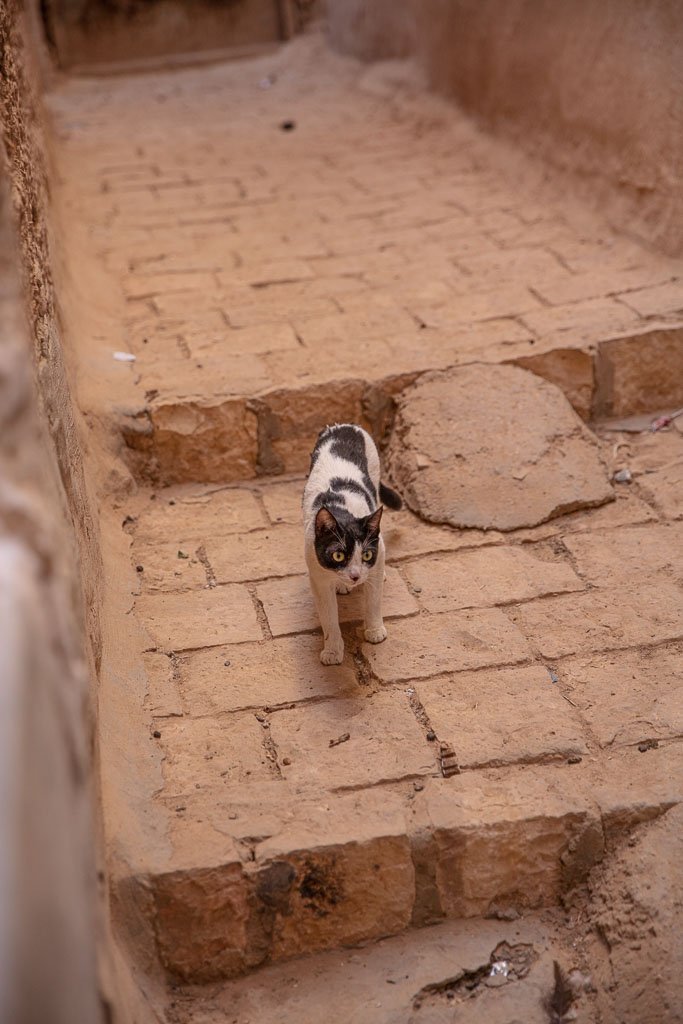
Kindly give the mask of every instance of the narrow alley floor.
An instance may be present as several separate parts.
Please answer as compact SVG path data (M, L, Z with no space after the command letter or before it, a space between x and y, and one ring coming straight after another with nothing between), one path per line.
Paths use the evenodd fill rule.
M133 479L102 499L119 524L111 556L128 626L116 630L135 667L137 708L102 766L116 788L117 760L130 762L129 824L120 828L118 798L104 816L121 874L147 878L158 953L167 971L185 982L206 982L289 956L364 942L446 917L504 916L551 904L600 857L606 839L680 800L683 621L683 435L675 426L660 434L597 430L605 479L628 467L632 483L610 484L612 501L513 531L463 530L428 523L410 510L386 517L388 641L376 648L360 642L354 599L340 599L348 650L343 666L324 668L302 553L300 499L310 448L326 422L360 420L381 440L391 434L393 402L422 374L464 364L513 362L557 385L583 420L651 413L672 406L683 370L683 287L680 264L654 255L505 163L510 155L449 105L419 89L401 64L367 68L329 53L315 35L259 60L142 76L62 80L47 98L55 136L56 191L71 280L97 278L103 330L73 338L72 356L86 419L109 424ZM392 1004L387 1021L409 1020ZM121 657L111 644L104 663Z

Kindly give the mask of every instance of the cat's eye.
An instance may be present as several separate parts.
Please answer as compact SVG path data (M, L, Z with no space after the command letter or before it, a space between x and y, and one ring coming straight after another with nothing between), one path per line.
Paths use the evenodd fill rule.
M345 560L345 554L341 551L337 550L332 553L332 558L334 562L340 563Z
M362 557L363 561L367 562L371 561L373 557L373 553L372 549L368 549L363 552Z

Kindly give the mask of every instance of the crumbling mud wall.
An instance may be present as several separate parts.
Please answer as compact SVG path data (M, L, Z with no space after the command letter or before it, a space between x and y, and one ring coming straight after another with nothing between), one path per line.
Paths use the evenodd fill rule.
M64 485L60 477L46 409L36 387L17 264L18 249L8 182L4 173L0 177L0 680L0 1020L20 1024L49 1020L58 1024L89 1024L103 1019L96 965L97 902L92 809L92 762L89 737L88 676L81 626L81 594L75 570L77 555Z
M683 254L683 6L675 0L574 0L569 4L538 0L377 0L371 5L355 0L328 0L330 38L335 47L363 58L384 58L416 53L432 87L453 97L489 128L511 138L530 153L541 156L581 194L599 204L621 227L671 255Z
M104 856L101 837L97 730L97 675L102 649L100 621L102 574L98 527L84 427L74 406L62 342L47 180L36 82L41 78L28 25L32 11L11 0L0 2L0 835L0 1020L19 1024L96 1024L99 1020L143 1022L148 1016L137 1011L137 993L110 937Z

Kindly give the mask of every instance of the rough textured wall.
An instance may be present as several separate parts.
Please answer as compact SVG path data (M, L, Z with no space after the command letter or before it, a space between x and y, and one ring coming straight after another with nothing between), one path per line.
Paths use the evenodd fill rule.
M94 1024L102 1018L97 972L95 940L97 904L91 802L93 788L88 733L88 677L80 628L80 593L74 569L77 561L65 500L45 422L40 412L18 271L18 255L8 183L0 167L0 680L0 1020L20 1024L49 1021L55 1024Z
M74 417L63 359L51 267L45 179L34 100L30 94L16 2L0 2L0 418L0 835L0 1020L21 1024L48 1020L57 1024L94 1024L103 1017L96 950L103 932L97 878L93 799L97 793L93 748L94 694L89 690L100 651L97 533L86 484L80 433Z
M76 534L81 560L87 562L87 570L81 574L86 618L86 631L97 666L101 650L99 615L100 599L98 578L100 565L97 526L92 513L94 503L88 491L84 468L83 429L75 417L68 384L53 283L46 203L48 190L37 118L37 103L31 92L30 79L24 68L25 53L20 34L17 0L5 0L0 5L0 123L5 156L17 218L22 271L28 301L29 323L39 395L67 504Z
M342 51L367 60L386 59L407 56L414 52L416 44L415 19L411 1L393 0L327 0L326 9L329 36L336 47Z
M394 4L380 3L373 18L358 16L364 5L358 0L328 0L330 32L334 45L363 57L384 57L404 52L405 24L413 25L415 49L434 89L455 96L463 107L497 132L514 138L523 148L566 172L579 192L605 207L615 223L672 255L683 254L683 5L677 0L573 0L568 4L550 0L395 0ZM383 35L376 26L379 16L383 15Z

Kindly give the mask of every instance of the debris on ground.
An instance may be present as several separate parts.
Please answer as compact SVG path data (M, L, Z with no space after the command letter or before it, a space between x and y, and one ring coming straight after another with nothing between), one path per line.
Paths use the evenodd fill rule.
M350 739L350 733L346 732L342 734L337 738L329 740L329 747L331 748L339 745L346 742Z
M657 432L667 427L678 418L683 415L683 407L670 414L661 416L653 420L650 427L652 432Z

